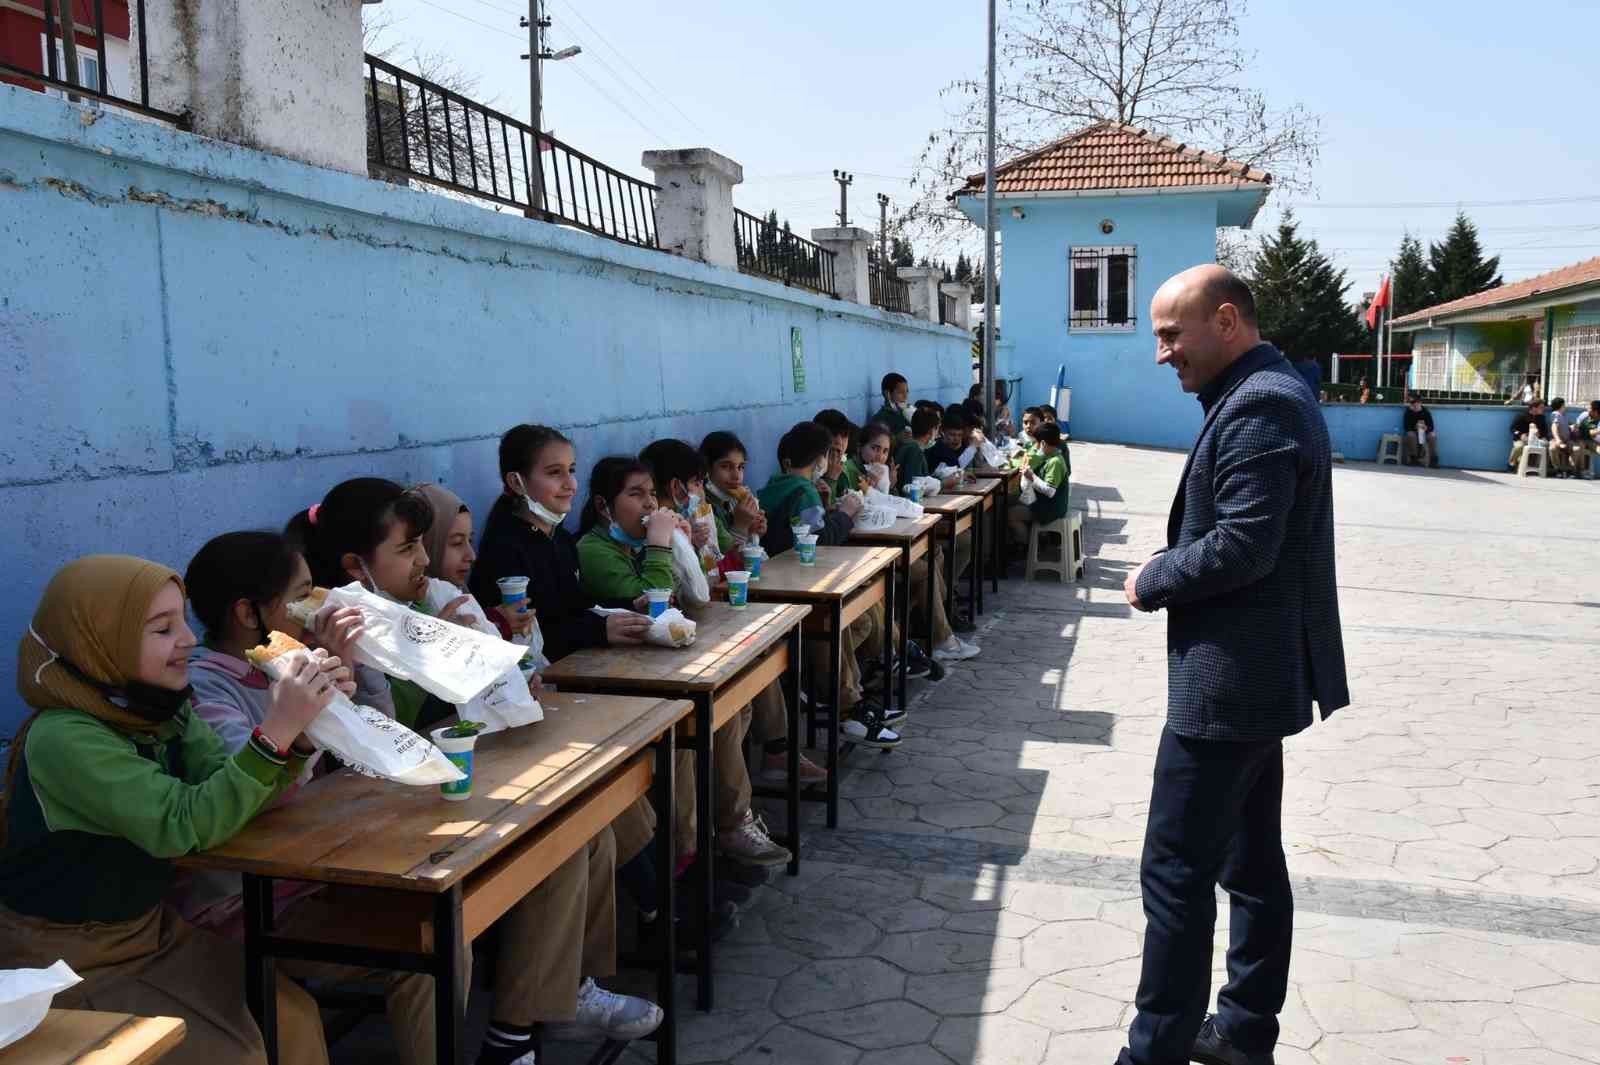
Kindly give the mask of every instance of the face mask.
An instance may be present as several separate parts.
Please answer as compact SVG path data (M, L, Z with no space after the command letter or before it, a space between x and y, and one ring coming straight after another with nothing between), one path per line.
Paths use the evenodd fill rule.
M692 518L702 503L702 496L697 494L690 494L688 497L688 502L678 509L679 514L687 518Z
M568 514L554 512L533 498L526 491L524 482L524 489L520 494L525 506L532 515L539 520L552 525L561 525L565 520ZM519 474L518 480L523 481Z
M613 540L633 550L639 550L646 546L646 539L634 537L625 530L616 522L612 521L609 527L609 534Z
M136 681L130 682L120 689L99 682L53 651L30 625L29 634L47 651L49 658L35 671L35 684L45 668L53 664L64 669L77 679L98 691L111 703L153 724L161 724L174 718L193 696L192 684L175 690Z
M389 594L380 587L371 574L363 560L359 560L365 583L369 590L382 598L391 602L400 602L396 598Z

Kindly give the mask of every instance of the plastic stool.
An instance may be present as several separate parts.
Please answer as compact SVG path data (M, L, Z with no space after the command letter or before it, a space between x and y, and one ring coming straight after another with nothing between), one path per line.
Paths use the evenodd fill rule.
M1381 436L1376 460L1377 464L1392 463L1398 465L1402 463L1402 439L1399 434L1385 433Z
M1084 562L1082 543L1082 512L1074 510L1053 522L1032 525L1024 579L1031 581L1039 571L1054 572L1060 582L1075 581L1083 576ZM1061 546L1058 559L1046 559L1040 556L1041 538L1045 535L1054 535L1060 538Z
M1530 474L1536 467L1538 476L1546 479L1549 475L1549 453L1547 448L1542 442L1537 445L1531 443L1524 447L1518 464L1517 473L1519 478Z

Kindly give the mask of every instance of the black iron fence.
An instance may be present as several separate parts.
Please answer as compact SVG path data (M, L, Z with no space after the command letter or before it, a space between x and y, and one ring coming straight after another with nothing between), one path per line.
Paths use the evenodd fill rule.
M601 163L547 134L536 135L528 124L469 99L369 54L366 59L368 167L374 175L403 181L417 180L634 245L656 248L655 186Z
M953 295L941 292L939 301L940 325L955 325L960 323L959 314L959 299Z
M762 276L831 296L836 295L834 280L835 254L777 224L773 219L764 219L735 208L734 233L738 267L743 272Z
M0 4L12 21L6 25L18 47L0 50L0 57L0 80L78 100L110 104L188 128L188 116L162 110L151 105L144 0L30 0L16 3ZM62 18L64 7L72 25ZM29 43L38 40L36 53Z
M870 296L872 304L886 310L910 313L909 283L895 276L896 267L892 264L887 265L875 260L869 263L869 282Z

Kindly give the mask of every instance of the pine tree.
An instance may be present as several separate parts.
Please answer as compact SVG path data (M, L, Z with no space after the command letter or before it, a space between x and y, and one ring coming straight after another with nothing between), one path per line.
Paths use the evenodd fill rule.
M1435 302L1445 303L1502 285L1502 280L1498 274L1499 256L1484 260L1476 228L1463 212L1459 212L1444 242L1429 244L1429 286Z
M958 256L954 272L954 280L958 282L967 282L971 280L974 272L971 262L962 251Z
M1257 305L1260 334L1294 360L1310 355L1328 372L1331 353L1359 350L1366 342L1364 331L1345 300L1349 282L1344 271L1335 269L1314 239L1301 239L1294 216L1286 213L1275 234L1263 236L1254 261L1250 283Z
M915 265L915 256L910 242L898 236L891 237L890 260L894 267L910 267Z
M1403 237L1395 258L1389 264L1392 290L1393 306L1389 312L1396 318L1439 302L1432 294L1428 268L1420 241L1407 232ZM1395 353L1408 353L1412 350L1413 334L1406 332L1394 332L1392 339Z

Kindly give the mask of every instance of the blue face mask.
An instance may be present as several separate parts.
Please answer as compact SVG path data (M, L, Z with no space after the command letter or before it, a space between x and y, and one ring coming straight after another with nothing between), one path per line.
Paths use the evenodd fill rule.
M609 527L609 534L613 540L633 550L639 550L646 546L646 539L632 536L617 523L612 521Z

